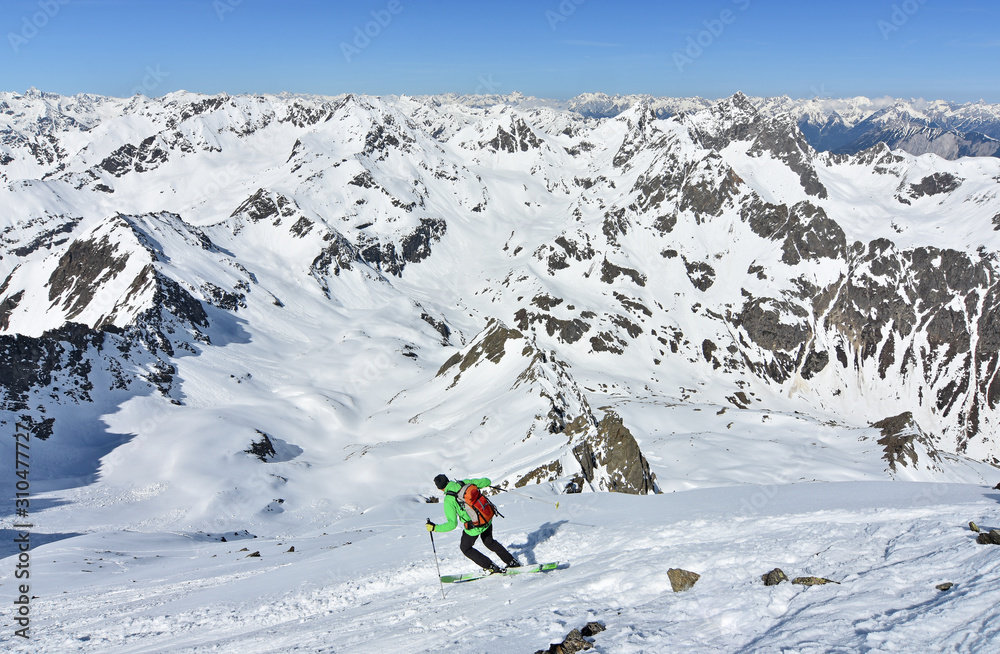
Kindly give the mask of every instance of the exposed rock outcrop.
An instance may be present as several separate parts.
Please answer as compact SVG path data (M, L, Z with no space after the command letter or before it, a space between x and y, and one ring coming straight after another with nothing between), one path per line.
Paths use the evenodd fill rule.
M881 429L881 438L876 442L883 447L884 452L883 459L888 463L888 471L892 474L897 472L899 466L906 467L916 467L919 461L918 448L929 456L932 464L938 462L940 458L931 441L914 420L911 412L904 413L876 422L872 426Z
M582 442L573 448L573 453L582 468L584 479L591 484L596 483L601 490L605 490L633 494L645 494L656 492L655 476L652 472L635 439L617 414L609 411L597 425L596 432L584 438Z

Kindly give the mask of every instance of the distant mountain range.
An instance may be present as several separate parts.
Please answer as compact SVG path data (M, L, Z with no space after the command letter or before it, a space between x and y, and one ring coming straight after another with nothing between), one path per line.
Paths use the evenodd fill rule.
M969 103L858 97L846 99L817 98L796 100L783 96L767 98L747 98L755 108L769 114L785 113L794 117L808 143L816 150L841 154L855 154L878 143L916 155L933 153L948 159L970 156L1000 156L1000 106L983 102ZM717 101L700 98L666 98L647 95L610 95L599 93L586 93L566 101L545 100L514 94L476 97L446 96L449 101L462 101L479 107L499 103L527 108L543 106L568 110L589 118L611 118L639 103L647 104L660 119L681 113L701 110L713 106Z

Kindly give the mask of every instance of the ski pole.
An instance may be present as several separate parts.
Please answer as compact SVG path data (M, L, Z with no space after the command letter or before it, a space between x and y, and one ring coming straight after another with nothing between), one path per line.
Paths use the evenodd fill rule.
M442 600L446 599L444 591L443 583L441 580L441 576L439 564L438 559L436 552L436 548L433 536L433 531L428 531L431 541L436 565L437 569L439 582L441 588L442 596ZM429 518L427 520L427 524L433 524Z
M559 502L553 502L534 497L521 493L502 488L495 486L490 486L490 488L499 491L506 492L521 496L532 500L554 505L557 508L559 508Z

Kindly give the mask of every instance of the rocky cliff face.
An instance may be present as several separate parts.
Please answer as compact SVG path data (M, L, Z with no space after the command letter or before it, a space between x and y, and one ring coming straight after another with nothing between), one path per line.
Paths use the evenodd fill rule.
M496 419L502 422L528 428L521 441L505 443L500 449L504 456L521 459L525 463L508 473L516 487L563 480L565 492L580 492L584 489L642 494L656 492L655 479L637 442L618 416L609 411L599 421L566 364L553 353L540 350L531 335L493 321L468 346L445 362L436 377L449 382L443 392L435 395L446 400L421 420L432 419L433 413L445 411L448 395L458 395L485 383L497 387L510 407L521 405L513 397L524 398L523 415L501 415ZM471 428L474 437L485 425ZM529 407L535 412L533 416L525 410ZM534 453L525 459L525 451Z

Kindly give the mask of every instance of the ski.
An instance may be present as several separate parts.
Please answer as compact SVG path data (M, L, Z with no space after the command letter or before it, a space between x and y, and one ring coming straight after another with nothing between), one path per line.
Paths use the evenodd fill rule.
M440 577L441 582L446 583L461 583L494 576L511 576L525 573L550 571L557 568L560 562L548 562L550 563L528 565L509 569L505 572L501 574L492 574L485 572L468 573L457 575L445 575Z

